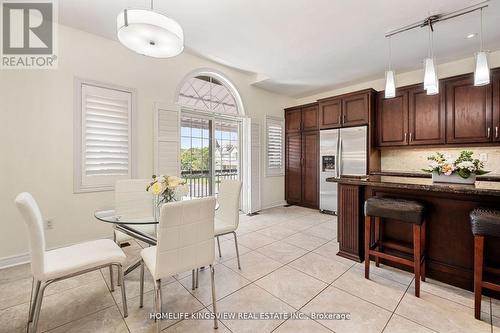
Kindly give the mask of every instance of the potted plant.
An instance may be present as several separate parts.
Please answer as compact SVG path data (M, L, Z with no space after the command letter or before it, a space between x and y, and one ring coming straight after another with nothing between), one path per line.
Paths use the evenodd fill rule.
M472 159L473 151L462 151L457 159L455 159L446 157L443 153L437 153L427 158L430 162L428 167L422 170L425 172L432 173L433 182L455 183L464 184L474 184L476 179L476 175L482 175L489 172L483 170L484 166L483 162L478 159Z
M154 198L153 202L154 214L155 219L159 219L159 211L162 204L168 202L181 200L185 196L188 194L189 190L185 180L175 176L153 175L152 178L152 182L147 186L146 191L152 193Z

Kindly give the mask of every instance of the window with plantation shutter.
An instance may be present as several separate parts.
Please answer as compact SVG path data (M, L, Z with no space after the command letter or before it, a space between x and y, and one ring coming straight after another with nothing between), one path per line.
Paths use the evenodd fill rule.
M107 190L112 190L116 181L121 179L131 178L132 174L132 146L131 142L132 126L133 91L126 89L93 83L78 81L76 90L78 99L75 128L75 133L77 137L75 141L75 192Z
M266 117L266 141L267 153L266 151L267 159L267 176L279 176L284 175L284 155L283 151L284 141L284 120L270 117Z

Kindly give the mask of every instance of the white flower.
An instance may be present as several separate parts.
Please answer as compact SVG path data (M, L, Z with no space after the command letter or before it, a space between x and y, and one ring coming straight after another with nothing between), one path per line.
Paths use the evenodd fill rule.
M470 161L464 161L457 164L457 167L460 169L465 169L471 172L477 171L476 170L474 163Z

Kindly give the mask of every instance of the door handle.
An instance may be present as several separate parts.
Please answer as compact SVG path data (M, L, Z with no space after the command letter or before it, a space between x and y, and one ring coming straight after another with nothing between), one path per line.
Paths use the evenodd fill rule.
M499 136L499 130L497 129L499 129L497 125L495 128L495 138L498 138Z
M407 142L407 134L405 131L404 136L404 142Z
M409 142L413 141L412 140L412 132L410 132L409 135Z
M491 129L492 128L488 127L487 132L487 137L490 138L491 133Z

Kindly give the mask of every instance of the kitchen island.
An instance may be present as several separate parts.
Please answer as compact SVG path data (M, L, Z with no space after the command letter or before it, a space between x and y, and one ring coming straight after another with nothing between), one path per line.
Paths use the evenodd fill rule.
M365 200L373 196L400 198L418 200L426 206L427 233L426 238L426 268L428 277L453 285L470 290L473 286L473 239L469 218L470 211L478 207L491 207L500 209L500 182L492 181L477 181L475 185L466 185L433 183L430 178L386 176L380 174L362 178L353 177L330 178L326 181L338 183L338 226L339 256L360 262L364 259L363 241L364 237L363 231L364 219L363 207ZM412 243L411 225L396 221L381 224L381 234L384 239ZM488 239L485 246L485 263L490 266L500 267L500 239ZM382 263L397 267L397 264L382 261Z

